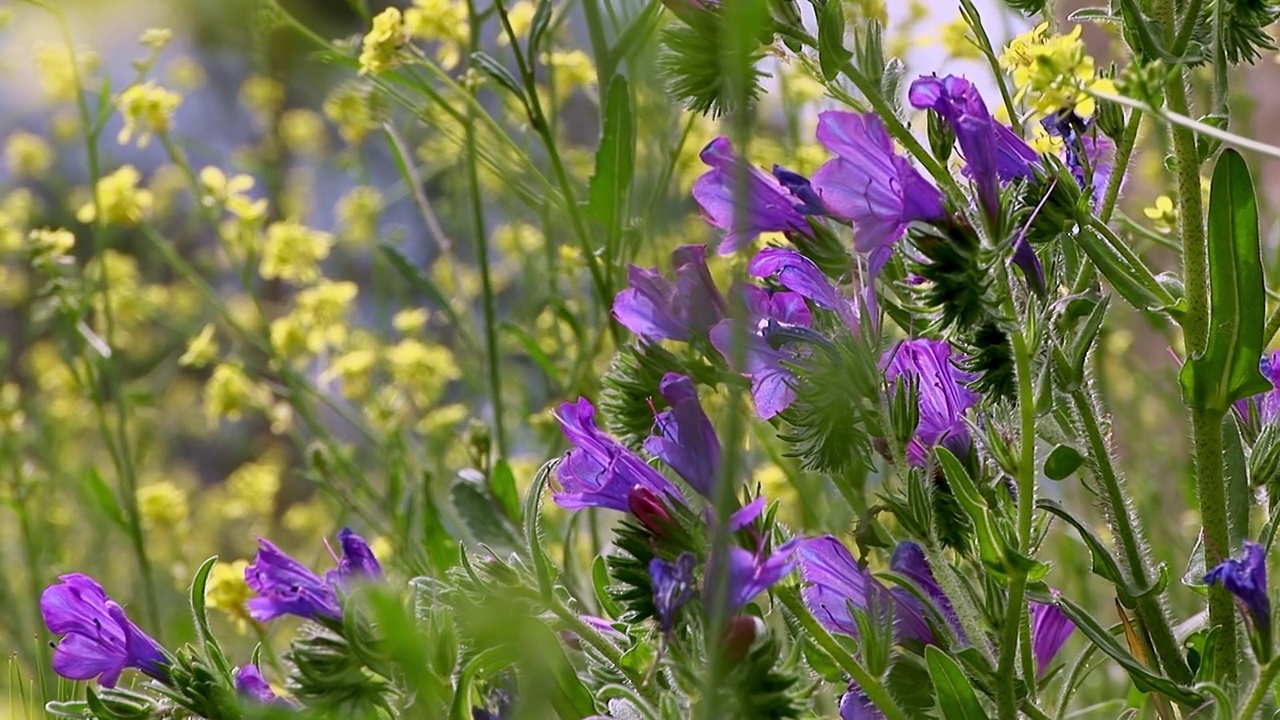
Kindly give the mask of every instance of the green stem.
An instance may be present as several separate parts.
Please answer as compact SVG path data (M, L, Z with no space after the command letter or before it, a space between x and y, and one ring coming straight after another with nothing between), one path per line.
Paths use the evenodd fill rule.
M623 652L616 646L559 600L553 597L550 608L567 628L603 655L618 671L622 673L639 693L650 703L657 704L657 699L651 689L646 685L644 675L628 667L623 658Z
M1254 685L1250 691L1245 702L1237 716L1241 718L1252 718L1256 716L1261 705L1267 695L1271 685L1280 671L1280 659L1273 660L1263 667Z
M1226 559L1230 545L1227 504L1223 463L1222 412L1193 408L1191 412L1192 437L1201 517L1205 568L1212 568ZM1222 627L1216 646L1215 668L1220 675L1218 680L1229 687L1237 683L1239 676L1236 623L1236 614L1231 595L1222 585L1214 585L1209 588L1209 627Z
M1111 459L1111 454L1098 421L1097 410L1084 389L1077 389L1071 395L1080 423L1084 430L1095 472L1102 489L1113 531L1119 541L1124 558L1124 564L1138 589L1149 588L1150 582L1143 549L1143 542L1133 521L1121 477L1116 472ZM1140 621L1150 634L1157 658L1168 676L1179 683L1190 683L1192 677L1162 606L1151 593L1138 598L1136 611Z
M1143 113L1139 110L1131 110L1128 121L1119 142L1116 147L1114 168L1108 181L1099 215L1104 224L1109 221L1117 204L1120 185L1127 171L1139 130Z
M793 591L787 590L776 593L776 596L797 620L818 646L832 658L842 670L852 678L859 688L884 716L888 720L905 720L906 716L879 680L853 658L812 616Z
M473 113L468 104L467 119L464 126L469 186L469 202L482 290L489 392L492 409L497 456L506 458L506 440L500 359L497 337L496 306L490 263L488 235L486 229L477 163L477 147ZM477 52L480 48L483 24L477 14L474 0L467 0L470 32L470 54ZM520 47L514 46L518 55Z

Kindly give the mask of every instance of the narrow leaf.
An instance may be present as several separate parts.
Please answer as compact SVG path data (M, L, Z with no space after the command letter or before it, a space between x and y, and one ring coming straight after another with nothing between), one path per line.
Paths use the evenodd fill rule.
M607 228L611 234L620 232L634 166L636 137L630 87L625 77L617 75L610 83L606 100L601 140L595 158L595 172L591 178L587 214Z
M934 686L939 707L945 720L986 720L989 716L978 699L975 691L959 665L937 647L931 645L926 647L925 655L928 672Z
M831 81L838 76L843 65L852 58L852 53L844 46L845 22L843 3L838 0L826 0L819 16L819 59L821 72L827 81Z
M521 512L519 496L513 471L505 459L499 459L495 464L489 476L490 491L508 518L518 525L521 521Z

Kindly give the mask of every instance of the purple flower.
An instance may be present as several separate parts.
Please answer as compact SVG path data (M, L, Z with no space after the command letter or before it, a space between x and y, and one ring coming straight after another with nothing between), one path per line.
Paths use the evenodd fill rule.
M603 507L625 512L631 509L627 498L637 486L657 496L684 502L683 496L675 486L641 458L598 429L594 422L594 407L586 398L580 398L577 403L562 403L556 416L566 437L574 447L566 455L555 472L562 490L553 493L553 500L562 507L573 510L589 507Z
M680 554L674 562L668 562L656 557L651 560L649 566L649 573L652 583L654 604L659 621L664 632L668 632L672 629L677 611L692 598L694 590L694 582L693 571L697 562L693 553L685 552Z
M960 644L967 645L968 639L949 598L937 583L930 565L922 548L916 543L909 541L898 542L892 555L890 565L891 570L911 580L924 595L931 600L951 628ZM895 588L893 592L900 594L900 600L916 602L916 598L902 588Z
M963 416L981 397L964 385L971 377L956 367L952 359L952 348L947 342L927 339L915 339L902 342L885 353L880 362L887 381L892 385L897 378L905 374L917 379L919 384L919 421L913 438L907 448L907 459L914 466L924 466L933 447L944 445L957 454L967 453L970 445L969 433Z
M1030 608L1031 631L1033 654L1036 660L1038 678L1043 677L1049 665L1059 652L1076 627L1057 605L1032 602Z
M708 499L713 498L713 486L719 470L721 448L714 428L700 406L696 389L690 378L674 373L667 373L662 380L658 389L670 407L658 415L655 423L658 434L649 437L644 444L645 450L662 460L693 488Z
M289 704L286 700L277 696L265 679L256 665L248 664L234 669L234 684L238 693L243 697L264 705L283 704Z
M1270 424L1280 417L1280 350L1268 355L1263 355L1259 362L1259 370L1264 377L1272 383L1273 389L1235 402L1234 406L1243 419L1250 420L1256 418L1261 424Z
M795 207L801 212L807 215L825 215L829 214L813 187L811 181L804 176L775 164L772 171L774 176L800 203Z
M336 620L341 618L341 609L336 591L330 583L265 539L260 538L258 552L253 563L245 569L245 581L259 597L248 600L249 615L258 622L266 622L283 615L292 615L308 619L326 618Z
M759 287L745 286L743 290L747 314L745 345L745 363L741 371L751 379L753 399L757 415L762 419L769 419L786 409L795 399L792 374L783 364L796 360L795 355L770 344L766 334L773 327L780 326L809 327L812 323L812 317L802 297L798 293L787 292L769 293ZM734 360L734 320L723 320L712 329L710 336L713 345L729 362Z
M913 82L909 91L909 101L916 109L932 109L952 127L967 165L967 173L977 187L980 202L989 219L999 214L999 183L1021 177L1030 177L1038 159L1037 153L1007 127L992 118L976 87L965 78L949 75L943 78L924 76Z
M847 692L842 696L840 706L840 720L884 720L885 716L875 706L855 682L850 682Z
M718 249L721 254L733 254L764 232L791 232L810 234L812 229L798 206L803 204L775 178L756 167L750 166L735 153L729 139L718 136L702 150L700 157L711 169L696 180L692 192L708 223L727 232ZM738 197L738 174L740 167L746 171L745 197ZM746 202L746 207L739 213L739 202Z
M649 341L664 340L688 341L704 335L725 316L725 302L707 270L704 245L684 245L672 252L672 263L676 282L669 281L656 270L630 266L628 273L630 287L620 292L614 302L613 313L618 322L635 334Z
M875 115L828 111L819 114L817 140L838 156L823 165L813 177L812 188L831 215L852 222L855 228L854 246L860 252L868 254L869 274L873 279L890 257L893 245L912 221L941 219L945 213L942 195L904 157L897 155L881 119Z
M901 641L933 642L933 634L917 603L912 597L889 592L865 567L859 566L845 546L833 536L801 540L798 552L800 573L804 583L801 590L803 600L820 624L831 632L857 637L859 633L857 624L850 610L851 606L888 622L891 616L895 626L895 635Z
M851 299L841 294L834 285L811 260L793 250L772 247L761 250L749 264L747 270L752 276L764 278L772 277L787 290L792 291L823 309L836 313L850 330L856 333L859 325L856 305Z
M1259 544L1246 541L1240 559L1230 558L1213 568L1205 575L1204 580L1209 585L1221 585L1234 595L1247 612L1246 617L1251 620L1256 635L1267 640L1263 647L1269 650L1271 619L1271 606L1267 585L1265 549Z
M344 586L353 580L381 580L384 576L382 568L367 542L359 535L348 528L343 528L337 535L344 556L338 561L338 567L332 573L330 581Z
M40 612L49 631L63 637L56 645L53 661L53 669L64 678L80 681L96 677L102 686L110 688L115 686L124 669L132 667L157 680L168 682L168 659L158 643L138 628L126 615L122 607L112 600L95 580L83 574L75 573L60 576L59 583L46 588L40 599Z
M798 541L793 540L778 547L771 553L763 551L754 552L735 546L728 549L728 581L727 602L730 610L735 611L748 603L751 599L764 592L792 571L796 564L795 557Z

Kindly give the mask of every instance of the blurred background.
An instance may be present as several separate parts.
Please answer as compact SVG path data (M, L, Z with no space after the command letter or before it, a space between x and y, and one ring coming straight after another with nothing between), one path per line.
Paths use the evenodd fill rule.
M27 2L0 3L0 145L0 503L0 645L11 652L9 684L29 708L54 689L36 597L60 572L89 571L126 605L135 619L169 646L191 638L184 593L195 568L210 554L222 557L209 591L219 629L243 656L271 635L246 617L243 566L259 536L269 537L318 567L329 567L324 541L347 523L374 540L376 552L405 575L437 571L461 543L510 544L511 499L474 478L506 477L521 491L541 463L564 449L549 411L560 401L598 393L614 347L607 310L564 208L549 200L552 159L520 108L465 61L471 43L512 67L512 49L493 21L471 34L462 0L416 0L424 14L423 49L440 70L399 89L359 77L353 61L379 3L239 0L50 0L66 23ZM1099 357L1099 390L1114 415L1113 432L1157 555L1178 579L1188 564L1196 525L1172 338L1155 332L1141 317L1117 313ZM634 89L637 136L633 212L602 283L614 292L625 285L625 262L664 267L672 247L719 240L698 216L688 190L702 169L696 153L719 131L717 121L686 113L668 98L655 71L657 51L649 41L618 68ZM568 187L585 194L598 139L601 97L588 29L576 4L559 4L538 71ZM908 73L965 73L993 93L989 70L969 44L956 7L944 2L846 2L849 17L887 19L886 53L905 58ZM812 137L817 111L832 104L806 68L770 58L751 159L810 173L827 157ZM804 475L759 431L749 438L750 478L783 502L781 517L797 531L848 531L852 513L813 499L834 493L828 480ZM1125 215L1150 230L1143 250L1159 269L1171 269L1159 244L1174 222L1159 202L1174 179L1162 168L1162 137L1151 133L1124 188ZM1280 64L1268 56L1238 81L1234 132L1280 143ZM142 144L115 106L123 91L149 82L180 96L167 133ZM1110 607L1110 598L1091 596L1087 553L1072 535L1054 530L1053 583L1087 606ZM607 538L588 513L553 536L568 565L583 570ZM1280 166L1260 163L1268 268L1278 268L1274 208L1280 201ZM66 228L76 242L56 263L34 261L29 231ZM998 46L1027 27L997 2L977 3ZM254 270L271 247L316 274L302 282ZM102 206L135 210L143 217L91 233L93 178ZM612 33L647 10L640 0L610 4ZM712 260L722 287L741 272L742 256ZM1088 503L1075 481L1046 482L1045 493ZM1091 52L1105 65L1115 40L1090 27ZM535 5L522 0L510 9L528 27ZM1100 698L1127 681L1098 675ZM86 143L83 119L102 118L97 137ZM1197 606L1191 590L1181 589L1179 611ZM477 144L479 165L468 166L468 142Z

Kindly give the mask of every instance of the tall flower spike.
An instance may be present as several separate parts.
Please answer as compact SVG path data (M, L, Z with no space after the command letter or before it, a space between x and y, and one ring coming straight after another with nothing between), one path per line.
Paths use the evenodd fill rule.
M887 623L892 615L896 639L900 641L933 642L933 633L914 599L909 602L885 588L866 568L859 566L845 546L832 535L799 541L798 564L803 584L801 590L803 600L820 624L831 632L857 637L859 633L857 624L850 610L850 606L872 613Z
M76 573L60 576L59 583L46 588L40 599L40 611L50 633L64 636L56 645L53 661L53 669L64 678L80 681L97 677L101 686L114 687L125 668L134 668L157 680L168 682L168 659L159 644L136 626L95 580L83 574Z
M704 335L725 316L725 301L714 284L706 264L705 245L684 245L671 253L676 282L669 281L656 270L630 266L628 273L630 287L620 292L614 302L613 313L618 322L635 334L649 341L663 340L688 341Z
M1265 662L1271 655L1271 602L1268 593L1265 550L1261 544L1245 541L1241 558L1230 558L1213 568L1205 575L1204 580L1208 585L1221 585L1234 595L1244 610L1246 619L1250 621L1255 648L1260 654L1260 659Z
M674 373L667 373L661 381L659 391L670 407L658 415L655 422L657 433L646 440L644 446L647 451L662 460L695 490L708 499L714 499L713 484L719 471L721 448L716 432L700 405L696 388L688 377Z
M728 138L718 136L702 150L700 157L711 169L694 182L693 195L708 222L727 233L718 248L720 254L732 254L753 241L759 234L767 232L792 232L809 234L811 229L804 215L796 206L803 204L774 177L747 163L736 154ZM738 174L741 167L746 173L744 192L740 199ZM745 208L738 207L740 201L746 204Z
M795 399L792 374L783 364L796 360L795 356L783 349L773 347L764 335L772 326L810 327L813 318L800 294L789 292L770 293L756 286L744 286L742 290L747 311L744 366L738 369L752 380L751 390L757 416L768 420L786 409ZM726 360L732 361L734 357L734 320L726 319L712 329L710 336L713 345Z
M915 376L919 381L919 420L915 435L907 448L907 461L918 467L926 466L930 450L939 445L944 445L960 456L967 453L970 446L969 432L963 418L966 412L978 402L981 397L963 384L972 379L968 374L957 368L952 358L952 349L948 342L921 338L904 341L889 349L882 358L881 363L886 379L892 385L900 375Z
M1057 605L1037 603L1033 602L1030 606L1030 617L1033 654L1035 658L1038 677L1043 677L1051 662L1057 655L1075 629L1074 624Z
M573 403L563 403L556 414L566 438L573 446L557 468L556 477L562 489L552 494L556 503L567 509L574 510L586 507L603 507L625 512L631 510L627 499L637 485L657 496L684 502L683 496L675 486L641 458L601 431L594 423L594 406L584 397Z
M250 617L259 622L266 622L283 615L290 615L313 620L324 618L337 621L342 616L337 593L330 583L265 539L260 538L258 552L253 563L245 568L245 581L258 596L247 601Z
M907 159L897 154L881 119L877 115L829 111L819 114L817 140L838 156L823 165L813 176L812 188L830 214L855 225L854 245L858 251L868 255L869 274L873 279L891 256L893 244L904 232L909 223L919 220L931 221L943 218L945 211L941 193L920 174Z

